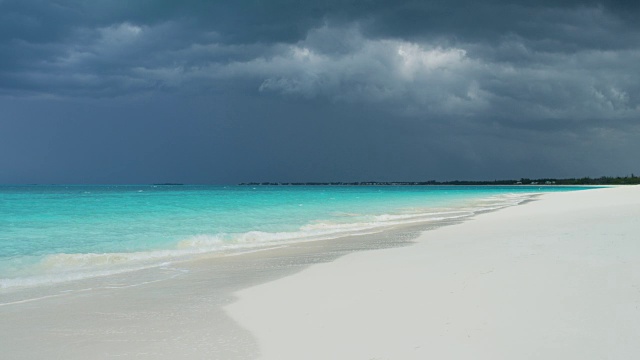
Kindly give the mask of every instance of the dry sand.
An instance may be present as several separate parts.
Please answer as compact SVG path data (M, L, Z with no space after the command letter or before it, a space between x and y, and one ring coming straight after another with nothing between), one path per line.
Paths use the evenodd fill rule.
M255 336L262 359L629 359L640 359L640 187L633 186L564 193L544 194L538 201L479 216L461 224L424 232L414 246L355 253L342 257L331 263L314 265L294 275L240 291L239 300L226 307L228 313Z

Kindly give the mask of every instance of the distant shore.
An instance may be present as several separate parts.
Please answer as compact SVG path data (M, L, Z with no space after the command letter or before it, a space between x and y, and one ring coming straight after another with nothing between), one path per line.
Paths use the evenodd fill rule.
M463 180L441 181L432 180L428 181L370 181L348 182L248 182L237 184L243 186L443 186L452 185L469 186L492 185L505 185L509 186L514 185L552 185L636 185L640 184L640 178L631 173L631 176L622 177L578 178L565 178L561 179L551 178L530 179L524 178L517 180L504 180L482 181Z

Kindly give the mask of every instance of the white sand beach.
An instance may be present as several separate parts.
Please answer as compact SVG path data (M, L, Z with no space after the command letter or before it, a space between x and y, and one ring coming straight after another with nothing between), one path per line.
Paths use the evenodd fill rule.
M13 293L0 294L0 359L431 359L640 359L640 186L631 186L572 192L544 194L535 201L494 212L480 214L464 222L423 232L410 244L396 233L360 236L295 245L238 256L205 258L167 267Z
M542 195L538 201L496 212L480 215L465 223L424 232L414 246L354 253L330 263L314 265L294 275L240 291L238 301L226 307L230 315L257 338L261 359L611 359L640 359L640 206L640 187L634 186Z

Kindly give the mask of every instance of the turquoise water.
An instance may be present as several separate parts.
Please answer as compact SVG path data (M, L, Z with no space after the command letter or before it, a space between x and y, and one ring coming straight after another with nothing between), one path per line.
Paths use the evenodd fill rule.
M45 284L156 266L200 253L237 251L285 244L289 242L333 238L349 234L375 232L395 224L435 221L469 216L478 211L514 205L540 192L577 190L582 188L516 186L512 187L390 186L312 186L147 186L0 186L0 288Z

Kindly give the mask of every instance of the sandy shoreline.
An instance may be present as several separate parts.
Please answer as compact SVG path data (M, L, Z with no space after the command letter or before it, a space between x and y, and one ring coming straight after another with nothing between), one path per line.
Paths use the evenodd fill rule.
M462 223L421 232L426 226L400 228L379 234L300 244L239 256L209 258L135 273L136 285L131 285L131 274L75 283L73 288L48 289L46 294L53 295L36 301L20 302L20 297L0 296L0 303L12 303L0 307L0 344L3 356L12 359L161 358L206 359L422 359L432 357L452 359L595 358L634 358L640 356L640 303L640 225L640 186L541 195L539 201L479 215Z
M422 233L415 246L347 255L329 264L319 264L292 276L241 291L238 301L227 307L228 312L256 337L263 359L627 359L640 358L640 229L640 187L635 186L543 195L538 201L478 216L461 224Z
M252 359L258 357L259 349L254 336L229 317L222 307L235 301L238 290L293 274L313 264L328 262L346 254L358 251L409 245L421 232L434 225L405 226L378 234L346 237L337 239L293 244L283 247L234 256L205 256L198 260L179 263L166 267L85 280L0 294L0 348L4 359L110 359L116 358L147 359Z

